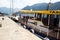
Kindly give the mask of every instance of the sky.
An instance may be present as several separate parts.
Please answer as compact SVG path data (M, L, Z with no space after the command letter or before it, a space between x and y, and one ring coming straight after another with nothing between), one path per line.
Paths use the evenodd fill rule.
M21 9L28 5L30 6L34 4L41 3L49 3L50 0L13 0L13 8L15 9L16 8ZM0 7L5 7L10 8L11 7L12 9L12 0L0 0ZM60 1L60 0L51 0L51 3L57 2Z

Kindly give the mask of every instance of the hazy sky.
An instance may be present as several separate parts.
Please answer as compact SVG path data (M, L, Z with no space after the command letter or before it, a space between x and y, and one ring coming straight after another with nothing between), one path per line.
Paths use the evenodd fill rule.
M37 3L48 3L50 1L48 0L13 0L13 5L14 7L12 8L17 8L21 9L26 6L29 5L30 6ZM10 6L11 0L0 0L0 7L5 7L10 8ZM60 1L60 0L51 0L52 3L59 1Z

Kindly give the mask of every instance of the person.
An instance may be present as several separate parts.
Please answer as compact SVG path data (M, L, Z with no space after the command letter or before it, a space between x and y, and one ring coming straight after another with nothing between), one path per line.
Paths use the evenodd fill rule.
M27 24L29 17L30 16L26 16L26 24Z
M23 21L25 25L27 24L29 16L23 16Z
M23 22L25 22L26 18L27 17L23 16Z

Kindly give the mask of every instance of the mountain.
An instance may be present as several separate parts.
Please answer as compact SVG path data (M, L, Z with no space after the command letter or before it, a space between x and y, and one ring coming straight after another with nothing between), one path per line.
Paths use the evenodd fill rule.
M50 10L60 10L60 2L55 2L57 3L53 3L50 7Z
M7 14L11 14L11 8L1 7L0 8L0 12ZM14 10L13 8L13 12L15 12L19 10L20 9L15 8Z
M29 9L36 10L46 10L48 5L47 3L37 3L39 4L35 4L31 6L27 6L22 9L26 10L31 10Z
M47 8L47 3L41 3L37 4L33 5L32 4L31 9L36 10L46 10Z
M22 9L26 10L31 10L29 9L36 10L47 10L48 6L48 3L37 3L39 4L35 4L31 6L27 6ZM57 3L51 3L51 5L49 9L52 10L60 10L60 2L55 2Z
M0 7L0 12L4 13L8 13L6 14L10 13L10 9L5 7Z
M24 9L27 10L25 9L29 10L32 8L29 6L24 7L22 10Z

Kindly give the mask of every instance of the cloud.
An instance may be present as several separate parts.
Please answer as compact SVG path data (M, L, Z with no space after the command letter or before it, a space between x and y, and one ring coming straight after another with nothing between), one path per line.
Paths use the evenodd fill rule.
M28 5L32 6L31 5L38 3L41 3L46 2L47 4L50 0L13 0L13 4L13 8L17 8L21 9L26 6ZM0 7L7 7L8 8L12 7L12 1L11 3L12 0L0 0ZM52 0L50 1L54 3L55 2L60 1L60 0ZM11 4L11 5L10 6L10 4Z

